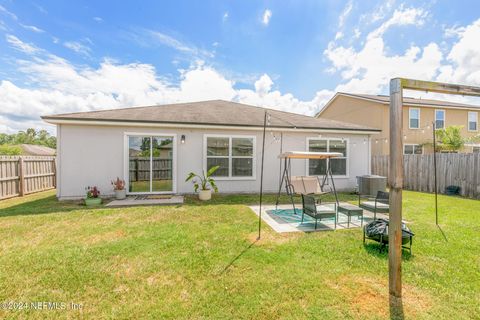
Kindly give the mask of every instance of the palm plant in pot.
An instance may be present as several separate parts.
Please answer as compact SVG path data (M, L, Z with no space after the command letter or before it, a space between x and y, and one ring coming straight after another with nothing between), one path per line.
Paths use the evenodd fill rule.
M215 181L212 177L213 173L218 170L220 166L214 166L209 169L206 173L202 169L202 175L199 175L193 172L189 173L185 181L190 181L191 179L194 186L194 191L197 192L200 188L199 195L199 199L203 201L211 199L211 195L212 189L216 192L218 192L218 189L216 185Z
M125 185L125 181L117 177L117 179L112 181L111 182L112 185L114 189L115 194L115 198L118 200L122 200L126 198L126 192Z
M99 205L102 203L102 199L100 197L100 191L96 186L90 187L89 185L86 189L86 193L85 204L87 206Z

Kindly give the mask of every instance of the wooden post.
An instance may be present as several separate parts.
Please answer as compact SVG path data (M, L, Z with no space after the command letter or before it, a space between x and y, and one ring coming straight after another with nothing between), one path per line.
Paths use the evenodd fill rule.
M24 160L22 156L20 156L19 159L18 167L19 173L19 196L24 196L25 192L25 169Z
M389 160L390 166L388 175L390 188L390 203L389 238L389 284L390 304L391 308L396 309L401 308L402 286L401 282L402 234L402 199L403 177L403 163L402 140L403 115L402 110L403 96L401 79L392 79L390 82L390 156Z
M56 188L57 186L57 157L53 158L51 165L54 167L52 169L53 173L53 187Z
M423 91L440 93L473 96L480 96L480 87L435 82L401 78L396 78L390 80L390 143L389 170L390 200L389 244L389 287L391 318L403 318L402 300L401 265L402 250L401 246L402 238L402 204L403 170L402 126L403 116L402 111L403 93L403 89L419 90Z

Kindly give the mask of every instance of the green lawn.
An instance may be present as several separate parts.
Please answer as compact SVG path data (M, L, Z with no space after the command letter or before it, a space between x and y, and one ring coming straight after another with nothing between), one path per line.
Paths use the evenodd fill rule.
M172 191L172 180L153 180L152 183L152 190L155 191ZM150 190L150 181L133 181L129 183L131 188L130 192L149 192Z
M364 246L360 229L302 234L277 234L265 226L263 240L256 242L257 218L246 205L256 202L257 196L217 196L208 204L189 198L184 206L117 208L100 207L89 210L75 202L57 202L52 191L0 202L0 302L63 302L68 304L67 310L8 311L0 309L0 318L97 318L270 319L316 318L321 319L389 319L387 287L387 254L379 253L375 244ZM403 263L404 309L406 319L480 319L480 201L440 196L440 220L444 235L434 226L433 195L413 192L404 192L404 214L415 234L412 258L405 254ZM81 311L70 309L70 302L82 304ZM355 200L354 196L342 195L342 200ZM273 202L273 196L266 196L267 202Z

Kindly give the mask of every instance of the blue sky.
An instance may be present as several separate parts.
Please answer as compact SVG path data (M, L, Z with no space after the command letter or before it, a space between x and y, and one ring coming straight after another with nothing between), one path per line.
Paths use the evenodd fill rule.
M336 91L345 91L381 94L387 92L388 78L400 76L480 85L480 49L475 40L480 34L480 3L476 1L170 1L127 1L0 1L0 131L15 131L29 126L48 127L38 119L43 114L90 110L138 105L221 98L307 114L312 114L320 109Z

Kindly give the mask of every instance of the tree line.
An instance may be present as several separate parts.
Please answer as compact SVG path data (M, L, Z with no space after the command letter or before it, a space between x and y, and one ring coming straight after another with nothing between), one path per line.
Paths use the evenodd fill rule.
M45 130L36 130L33 128L28 128L27 130L12 134L0 133L0 154L7 155L18 155L22 153L22 149L17 145L25 144L29 144L46 146L55 149L56 147L56 137L51 135Z

